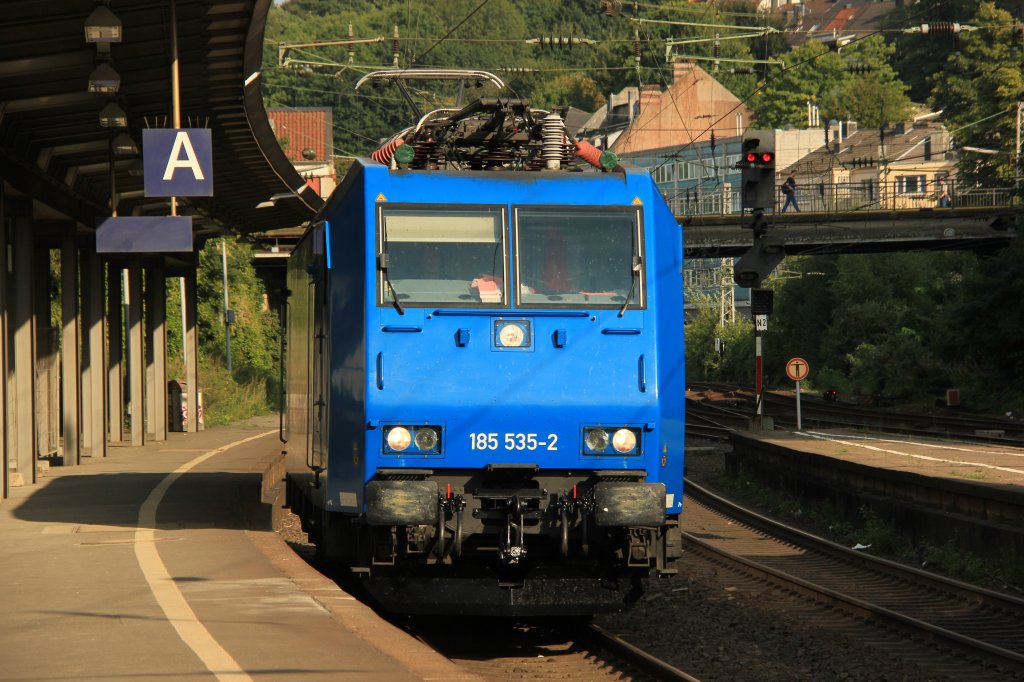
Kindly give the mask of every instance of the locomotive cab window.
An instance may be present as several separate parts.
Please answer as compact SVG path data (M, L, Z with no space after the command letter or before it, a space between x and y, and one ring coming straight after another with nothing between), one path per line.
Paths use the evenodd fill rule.
M635 208L546 207L515 209L517 304L527 307L644 308L645 304L645 276L640 211Z
M396 297L400 306L421 307L439 305L482 307L507 307L505 227L505 214L501 208L473 206L380 205L378 217L378 305L394 305Z

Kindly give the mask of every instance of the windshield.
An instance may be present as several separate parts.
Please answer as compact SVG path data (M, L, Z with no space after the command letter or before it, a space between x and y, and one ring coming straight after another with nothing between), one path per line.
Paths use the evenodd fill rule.
M603 209L562 207L538 209L517 208L516 213L516 233L518 302L525 306L548 307L564 306L583 307L622 307L628 303L629 307L643 308L643 275L637 209L625 208Z
M379 251L388 257L378 261L379 304L393 303L395 294L401 306L427 306L435 304L504 307L506 303L506 251L504 247L504 212L498 207L432 207L420 205L413 207L382 206L380 216Z

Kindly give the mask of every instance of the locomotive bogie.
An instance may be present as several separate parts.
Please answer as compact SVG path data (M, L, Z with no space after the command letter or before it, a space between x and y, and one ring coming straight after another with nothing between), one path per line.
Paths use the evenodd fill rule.
M496 467L477 471L446 471L441 476L425 470L381 470L367 486L366 514L342 522L326 520L318 545L321 554L351 568L365 578L368 591L376 595L389 610L414 613L434 602L419 602L429 581L439 590L478 595L456 609L461 613L476 613L474 603L486 603L494 609L493 599L479 600L478 592L518 589L539 579L538 570L549 580L567 581L575 592L590 594L580 605L558 604L558 614L616 610L630 603L622 600L637 593L633 582L649 575L672 575L671 561L680 555L675 515L665 516L664 484L643 482L643 471L541 472L535 467ZM519 613L538 613L552 605L532 600L527 608L520 593ZM587 579L597 584L631 585L628 590L583 588ZM419 588L410 592L395 585L417 575ZM553 594L541 589L532 599Z

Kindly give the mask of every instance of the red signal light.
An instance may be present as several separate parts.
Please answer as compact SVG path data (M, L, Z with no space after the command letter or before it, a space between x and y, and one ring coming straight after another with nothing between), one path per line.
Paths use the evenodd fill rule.
M755 163L758 159L758 155L754 152L748 152L745 156L745 161L749 163Z
M772 163L774 154L770 152L763 152L760 156L760 161L763 163Z

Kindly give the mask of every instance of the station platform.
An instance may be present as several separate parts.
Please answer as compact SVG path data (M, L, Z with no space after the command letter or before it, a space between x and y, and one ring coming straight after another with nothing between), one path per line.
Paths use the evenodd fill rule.
M857 432L845 428L798 431L760 431L736 432L732 437L733 449L726 459L726 467L736 473L743 471L756 477L769 486L781 488L808 500L827 502L845 511L852 518L861 516L866 507L902 530L905 534L937 547L953 542L962 549L1001 560L1024 554L1024 446L1017 446Z
M1024 494L1024 442L1018 447L984 443L865 433L834 429L817 429L800 431L749 432L746 436L757 440L869 467L876 467L950 481L960 481Z
M435 680L479 680L378 616L298 557L270 527L276 505L273 499L283 468L276 415L191 434L170 434L169 440L140 447L110 447L108 457L73 467L51 469L34 485L15 488L0 507L0 680Z

